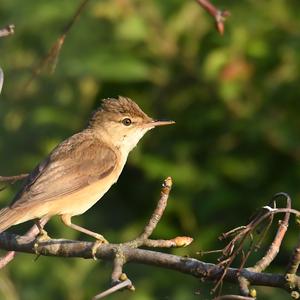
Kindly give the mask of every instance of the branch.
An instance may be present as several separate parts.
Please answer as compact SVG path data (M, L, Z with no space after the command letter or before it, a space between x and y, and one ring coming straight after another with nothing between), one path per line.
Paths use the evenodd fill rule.
M280 219L278 229L274 239L268 250L263 258L258 261L252 269L258 272L260 272L266 269L275 258L276 257L278 253L283 239L286 233L288 226L290 216L290 212L287 211L284 216L284 218L282 222ZM281 196L287 197L286 198L287 202L286 207L287 209L291 209L291 200L289 196L286 194L280 193L274 196L277 198Z
M224 34L224 23L227 17L230 16L230 12L226 10L223 11L217 8L208 0L196 0L196 2L212 16L215 20L216 27L219 33L222 35Z
M300 294L300 278L295 274L273 274L260 272L274 259L285 232L290 213L300 216L300 212L291 208L290 198L285 194L278 194L280 196L284 195L287 200L286 208L274 208L266 206L253 218L247 226L242 226L227 233L223 237L234 235L233 239L223 250L223 254L229 257L219 264L206 263L193 258L179 256L137 248L141 247L172 247L187 246L193 239L189 237L178 237L168 240L153 240L149 238L161 218L166 207L173 180L169 177L164 181L159 200L153 214L141 235L132 241L119 244L103 244L93 254L94 243L60 239L56 239L38 243L37 250L32 237L15 235L4 232L0 236L0 249L35 254L37 251L40 255L70 258L71 257L79 257L91 260L95 256L99 259L113 261L113 271L111 275L112 284L116 285L93 298L99 299L122 288L134 290L132 283L122 271L126 263L134 263L150 265L170 269L190 275L197 278L217 282L216 286L221 285L224 281L238 283L243 295L228 295L216 298L220 300L229 299L252 299L257 297L255 289L249 290L249 284L280 288L286 290L295 296ZM278 213L284 213L285 217L278 230L273 242L264 258L259 261L253 269L248 268L232 268L231 263L242 249L243 242L255 228L264 221ZM235 251L235 243L238 243Z
M125 288L132 287L132 284L130 280L128 279L124 281L123 281L109 289L101 293L100 293L92 298L92 300L96 300L101 299L115 292Z
M22 238L24 239L22 240L32 241L35 239L39 232L39 230L38 226L34 225L26 232L26 233ZM14 251L8 251L8 253L4 256L0 258L0 269L4 268L7 264L15 258L16 252ZM42 229L48 221L50 219L46 217L41 220L40 221L40 225Z
M169 195L172 185L172 180L169 176L163 183L159 200L155 209L149 221L140 235L136 239L122 244L110 245L108 252L103 253L107 260L108 259L113 261L113 271L111 277L112 284L118 286L97 295L95 300L126 286L129 290L134 290L132 283L124 285L124 281L129 280L123 271L123 267L131 258L123 251L128 251L128 249L135 249L142 246L147 247L162 247L166 248L187 246L194 240L190 237L181 236L168 240L157 240L149 239L161 218L166 207ZM95 244L82 242L78 249L75 245L80 245L74 241L58 240L51 240L46 243L39 242L37 248L34 239L38 232L36 226L35 226L24 236L9 235L7 232L0 235L0 239L2 243L0 241L0 248L9 250L10 252L4 257L2 259L2 265L4 266L14 257L14 253L10 251L17 251L32 253L39 253L39 255L64 256L67 257L80 257L87 254L77 253L75 252L83 250L89 252L89 256L95 257L93 249ZM17 179L21 176L15 176L2 179L9 180ZM39 226L43 226L49 219L42 219ZM96 258L102 258L102 255L97 254L96 252ZM102 245L100 248L103 249ZM16 246L18 250L15 249Z
M240 265L240 269L243 269L249 257L255 250L259 248L261 243L270 227L274 219L274 215L278 213L285 213L284 220L279 222L279 227L272 243L265 254L252 268L248 268L249 271L261 272L267 268L274 259L278 253L279 249L288 227L288 223L291 212L292 213L299 217L299 211L295 210L291 208L291 199L286 193L279 193L274 196L270 202L273 207L265 206L254 216L246 226L240 226L221 235L220 239L231 238L230 242L225 246L222 252L223 255L219 258L219 266L222 266L223 270L223 275L218 280L213 289L215 291L222 288L223 279L224 279L229 268L238 255L242 254L242 261ZM245 278L241 274L238 279L241 295L254 297L253 296L257 292L253 289L249 289L250 282ZM286 200L286 208L276 208L276 200L283 196ZM258 228L264 226L259 239L257 243L253 237ZM244 252L244 245L247 240L249 240L250 244L245 254ZM293 277L290 281L291 290L295 283L295 278ZM263 224L267 219L267 225ZM260 229L257 233L259 234Z
M42 71L47 65L50 69L50 73L54 73L57 64L58 58L67 35L77 20L87 4L89 0L82 0L82 1L77 8L75 12L72 16L71 18L61 32L61 33L55 42L54 42L49 51L42 59L34 69L33 69L31 77L29 79L22 90L23 93L31 83Z
M28 177L30 175L28 174L19 174L21 175L9 176L0 176L0 183L4 183L13 184L17 181L22 180ZM5 186L0 187L0 193L3 190L7 187L7 185L3 185ZM1 91L1 80L2 79L0 78L0 93ZM0 68L0 72L1 73L1 70ZM0 76L1 77L1 74L0 75Z
M214 281L221 277L224 269L215 264L206 263L196 259L178 256L149 250L137 249L121 244L105 244L97 249L96 257L103 260L110 261L114 260L116 251L121 248L125 259L127 263L135 263L155 266L175 270L199 278L203 278L207 280ZM76 241L70 240L57 239L41 243L39 245L38 251L41 255L70 258L76 258L94 259L91 250L94 244L93 242ZM280 288L286 290L287 288L285 285L286 281L284 275L276 274L252 272L246 269L233 268L229 268L224 278L225 281L233 282L237 283L239 274L243 276L253 285L266 286ZM21 236L5 233L0 234L0 248L3 249L26 253L35 254L34 246L34 242L24 241ZM300 284L299 276L297 279ZM298 290L300 285L299 283Z
M172 180L169 176L164 182L162 186L161 195L156 208L153 213L148 223L139 237L138 237L132 241L126 243L127 245L135 248L143 246L150 247L159 247L163 248L178 247L183 247L187 246L192 243L193 239L191 237L181 236L168 240L153 240L148 238L153 232L161 218L164 212L167 205L169 194L171 190L172 186Z
M137 248L142 246L149 247L158 247L162 248L179 247L184 247L190 244L194 240L190 237L177 237L173 239L169 240L156 240L148 239L153 232L161 218L166 208L170 191L172 186L172 181L171 177L169 177L163 181L160 198L154 211L148 223L144 228L143 232L135 239L131 241L118 246L115 250L115 253L113 261L113 269L111 277L111 281L112 285L118 286L118 288L110 288L97 296L101 298L123 287L122 281L129 280L127 276L123 271L123 267L126 263L127 259L123 251L123 247ZM134 290L134 287L130 280L130 284L126 285L127 289Z
M223 295L225 296L220 296L213 299L214 300L253 300L256 298L250 297L248 297L236 295Z
M300 261L300 238L296 246L290 259L290 261L287 270L286 274L296 274L297 271L299 267Z
M0 95L2 90L4 79L4 74L2 68L0 68Z
M0 182L4 182L15 183L16 181L25 179L30 174L19 174L21 175L9 176L0 176Z

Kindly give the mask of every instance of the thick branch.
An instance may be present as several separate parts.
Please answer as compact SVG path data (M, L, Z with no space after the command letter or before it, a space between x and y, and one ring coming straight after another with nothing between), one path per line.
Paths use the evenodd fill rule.
M214 264L202 262L196 259L183 257L154 251L138 249L120 244L106 244L97 249L96 257L103 260L114 260L117 249L122 248L122 253L127 263L136 263L150 265L175 270L199 278L204 278L207 280L215 280L220 278L223 274L223 269ZM91 251L94 243L90 242L83 242L68 240L51 240L50 242L40 243L38 250L40 254L46 256L71 257L78 257L88 259L93 259ZM253 285L258 285L288 289L285 285L286 280L284 275L265 273L260 273L254 272L244 269L228 268L223 280L231 282L238 282L238 276L241 275L249 281ZM4 233L0 235L0 248L5 250L22 252L34 254L33 243L22 240L22 238L12 234Z
M32 241L35 239L39 232L39 230L35 223L29 230L28 230L22 238L23 240ZM16 252L14 251L8 251L4 256L0 258L0 269L4 268L7 264L15 258ZM49 218L46 217L40 220L40 226L43 227L44 227L47 222L48 222Z

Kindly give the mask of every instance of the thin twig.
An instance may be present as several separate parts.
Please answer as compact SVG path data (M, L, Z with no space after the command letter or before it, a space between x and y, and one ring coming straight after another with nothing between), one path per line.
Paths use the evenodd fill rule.
M164 181L162 186L160 198L154 211L148 223L145 227L142 233L135 239L129 242L125 243L127 245L131 247L135 247L135 248L143 246L150 247L160 247L164 248L177 247L184 247L190 244L193 240L191 237L181 236L168 240L157 240L149 239L149 237L153 232L162 216L164 212L167 205L169 194L171 190L172 184L172 178L168 176Z
M0 95L2 90L4 79L4 74L2 68L0 68Z
M101 299L109 295L127 287L133 286L130 280L128 279L122 282L121 282L107 290L98 294L92 298L92 300L96 300Z
M286 273L289 274L296 274L297 271L299 267L300 261L300 237L298 241L298 242L291 256L288 267Z
M213 5L209 0L196 0L196 2L210 14L215 20L215 23L218 31L222 36L224 33L224 23L227 17L231 15L230 14L229 11L225 10L224 11L220 10Z
M290 258L286 273L286 274L290 274L292 275L296 274L297 271L299 267L300 263L300 237L296 245ZM299 219L298 221L298 226L299 224ZM289 275L288 277L290 277Z
M19 174L21 175L9 176L0 176L0 182L11 182L13 183L19 180L23 180L24 178L28 177L29 174Z
M179 236L172 239L166 240L154 240L149 238L153 232L161 218L164 212L168 202L168 198L172 187L172 178L168 177L163 182L161 191L160 198L154 211L148 223L145 227L142 233L135 239L129 242L125 243L125 244L136 248L141 246L152 247L170 248L171 247L183 247L187 246L193 242L193 238L185 236Z
M193 238L185 236L179 236L172 239L166 240L158 240L148 239L144 240L143 245L143 246L153 248L164 248L181 247L185 247L191 244L193 240Z
M49 51L43 59L39 62L37 66L33 69L31 77L29 79L22 90L22 92L24 92L35 78L39 75L46 66L48 66L50 70L50 73L53 73L55 70L60 52L63 45L66 37L69 32L75 23L79 18L80 15L84 9L89 0L83 0L77 8L75 12L71 18L63 29L60 35L51 47Z
M137 238L132 241L123 244L115 248L114 254L113 265L113 269L111 279L113 285L119 284L120 282L128 279L126 274L123 271L123 267L127 261L126 256L124 253L124 247L137 248L141 246L150 247L159 247L163 248L178 247L184 247L190 244L193 240L192 238L184 236L177 237L169 240L153 240L148 238L153 232L162 216L164 212L167 205L169 195L172 185L172 181L171 177L169 177L164 180L161 191L159 200L155 209L149 221L145 227L143 231ZM132 290L135 288L132 284L128 287ZM109 293L111 293L111 289L109 289ZM102 297L104 295L101 293Z
M224 296L219 296L213 299L214 300L253 300L256 298L251 297L236 295L222 295Z
M111 277L112 281L113 286L121 281L121 276L123 273L123 265L126 263L125 258L120 248L120 251L117 251L115 258L113 262L113 269Z
M14 251L9 251L2 257L0 257L0 269L4 268L9 262L13 260L16 254L16 252Z
M161 195L156 208L151 217L148 223L145 227L143 233L137 238L142 241L148 238L153 232L162 216L165 209L167 205L168 198L172 187L172 178L168 177L164 182L162 186Z
M221 240L227 239L228 238L234 236L239 233L245 229L246 229L246 226L240 226L238 227L221 234L218 239Z
M223 249L217 249L219 250L215 250L205 251L201 250L196 252L197 255L202 256L209 254L222 253L223 251Z
M273 241L266 253L265 256L260 259L251 269L256 270L254 271L260 272L264 271L276 257L278 253L283 239L285 235L288 228L288 224L290 216L290 212L286 212L284 216L284 217L283 221L279 221L279 226L277 232ZM287 209L291 209L291 200L289 196L289 195L281 193L276 195L276 198L283 196L286 198L287 204L286 202L286 207Z
M25 178L29 176L29 174L19 174L21 175L11 176L0 176L0 183L4 183L13 184L17 181L19 180L23 180ZM0 186L0 192L7 188L9 186L4 184L1 188Z
M218 260L222 261L218 264L224 268L223 275L221 276L212 290L214 293L221 286L223 279L226 275L227 270L231 265L235 259L242 251L247 237L251 237L254 230L268 218L273 218L276 213L283 212L285 213L284 221L281 222L273 242L269 248L265 256L257 262L257 263L253 268L249 268L249 270L260 272L263 270L273 261L277 254L282 241L287 229L290 213L294 213L299 216L299 211L291 209L291 199L286 193L277 193L272 199L271 203L273 203L274 207L264 206L263 209L258 212L245 227L239 227L228 232L222 235L223 238L236 234L223 250L223 256ZM285 208L276 208L275 199L282 196L285 196L287 203ZM246 255L244 255L240 268L243 268L248 258L255 248L256 244L252 242ZM248 290L249 292L248 283L241 277L239 277L239 282L244 284L241 289L244 295L248 296ZM266 229L270 226L269 222ZM262 235L265 236L265 230ZM262 242L260 239L258 243Z

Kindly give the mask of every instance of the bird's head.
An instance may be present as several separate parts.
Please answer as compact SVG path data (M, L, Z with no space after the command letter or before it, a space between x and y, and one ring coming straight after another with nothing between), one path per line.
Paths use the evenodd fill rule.
M102 136L104 135L116 146L120 148L128 149L128 151L135 147L138 142L146 132L158 126L174 124L174 121L155 120L142 111L138 105L133 101L131 99L119 96L118 99L111 98L102 100L102 103L99 109L94 112L89 122L89 127L99 132Z

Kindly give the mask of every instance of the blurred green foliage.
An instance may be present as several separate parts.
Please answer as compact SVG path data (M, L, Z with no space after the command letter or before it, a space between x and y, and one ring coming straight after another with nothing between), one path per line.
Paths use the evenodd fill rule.
M133 98L150 116L176 119L176 126L158 129L149 133L132 153L119 181L98 204L85 214L74 219L80 224L102 233L109 241L120 242L134 238L140 231L150 215L157 201L162 180L169 175L175 180L167 210L155 233L155 237L168 238L178 235L191 235L196 240L189 248L174 250L173 253L195 256L196 251L220 248L217 236L226 230L246 223L249 216L258 208L264 205L275 192L286 191L293 197L295 207L299 207L300 100L300 4L298 0L249 1L214 1L215 4L231 11L223 38L219 36L209 15L192 0L147 1L135 0L115 0L91 1L67 37L54 74L41 76L24 91L23 87L30 77L30 71L47 52L74 11L80 1L33 1L2 0L0 8L1 25L12 23L16 25L16 35L1 39L0 63L5 73L5 81L0 100L0 175L11 175L29 171L61 141L83 127L91 111L97 107L101 98L123 95ZM35 263L32 256L19 254L15 260L0 273L0 298L7 300L65 299L70 300L88 299L108 286L111 267L108 263L79 260L40 257ZM210 283L202 284L192 278L170 271L143 266L127 265L126 271L137 287L137 292L111 295L110 299L209 299ZM293 225L276 262L275 271L284 270L290 252L296 240L297 233ZM52 237L87 239L64 227L55 217L46 227ZM262 287L258 292L262 299L283 299L286 294ZM2 207L10 201L17 189L17 185L0 193L0 200ZM25 224L12 229L21 233L31 224ZM236 287L226 285L225 289L234 292ZM208 261L215 261L215 257L204 257ZM200 296L193 295L200 288Z

